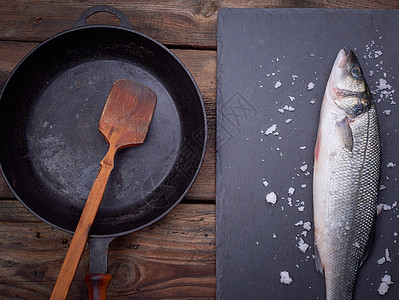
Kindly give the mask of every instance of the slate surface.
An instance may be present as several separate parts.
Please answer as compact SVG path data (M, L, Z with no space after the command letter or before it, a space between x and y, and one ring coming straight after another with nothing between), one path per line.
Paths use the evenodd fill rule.
M399 299L399 213L397 204L398 196L399 146L399 101L395 92L399 87L399 62L398 58L399 26L399 11L392 10L272 9L222 9L219 14L218 27L218 56L217 145L217 299L325 299L324 278L314 267L313 228L308 231L300 225L294 226L300 221L313 223L312 196L313 154L321 102L329 73L338 51L343 47L354 50L359 59L377 104L382 140L382 165L381 184L387 187L379 194L379 202L387 205L378 218L376 236L372 252L358 275L354 299ZM393 283L385 296L379 296L377 290L385 273L391 275ZM289 286L280 283L280 271L288 271L293 280ZM265 197L269 192L276 192L278 200L274 206L266 202ZM304 254L298 248L300 239L311 246ZM377 261L386 255L387 248L391 260L379 265ZM291 198L288 192L290 187L296 188ZM268 135L264 134L273 129L274 124L277 129ZM386 167L390 161L398 166ZM267 188L262 181L268 181Z

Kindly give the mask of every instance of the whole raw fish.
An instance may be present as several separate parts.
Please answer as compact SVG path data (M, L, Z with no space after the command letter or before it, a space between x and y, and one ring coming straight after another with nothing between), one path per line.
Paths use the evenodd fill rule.
M333 66L326 88L321 108L319 125L314 156L313 198L315 237L316 268L325 275L326 295L326 300L339 300L352 299L355 280L360 266L367 255L370 244L372 232L376 215L376 209L380 168L380 138L376 108L358 61L353 52L342 49L338 54Z

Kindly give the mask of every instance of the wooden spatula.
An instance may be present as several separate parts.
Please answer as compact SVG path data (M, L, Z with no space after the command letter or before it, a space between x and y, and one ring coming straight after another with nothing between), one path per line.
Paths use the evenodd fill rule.
M101 167L98 175L92 187L79 221L55 285L50 299L57 300L66 298L89 235L90 230L100 205L106 186L109 176L114 166L114 158L116 151L124 147L140 145L144 142L152 117L156 103L156 95L150 88L128 80L118 80L114 84L109 95L102 113L98 128L109 144L109 148L108 152L100 164Z

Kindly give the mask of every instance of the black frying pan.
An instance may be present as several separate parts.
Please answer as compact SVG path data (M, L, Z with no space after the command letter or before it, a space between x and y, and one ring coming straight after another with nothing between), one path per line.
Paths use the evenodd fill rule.
M99 169L99 163L106 153L108 146L97 129L101 113L113 83L119 79L128 79L150 87L157 95L158 100L148 135L143 145L119 151L100 209L91 231L91 252L102 252L103 256L95 257L91 254L91 272L106 272L106 249L111 238L138 230L158 220L169 212L185 195L194 181L203 159L206 145L206 116L201 95L192 77L182 63L164 46L152 39L131 29L131 25L121 12L109 6L96 6L84 12L76 23L74 28L53 37L33 49L16 67L5 84L0 97L0 162L3 175L14 194L31 212L49 224L68 232L74 231L90 189ZM86 19L92 14L105 11L114 14L121 20L120 26L86 26Z

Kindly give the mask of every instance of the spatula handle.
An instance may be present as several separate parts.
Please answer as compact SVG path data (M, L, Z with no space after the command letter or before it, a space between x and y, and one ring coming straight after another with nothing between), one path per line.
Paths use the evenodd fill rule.
M110 146L109 151L101 162L101 168L93 185L90 192L73 237L53 290L50 300L62 300L66 299L68 293L88 238L91 227L93 223L101 202L106 186L109 177L114 165L114 157L117 149L111 145Z

